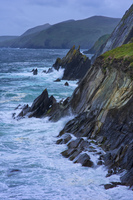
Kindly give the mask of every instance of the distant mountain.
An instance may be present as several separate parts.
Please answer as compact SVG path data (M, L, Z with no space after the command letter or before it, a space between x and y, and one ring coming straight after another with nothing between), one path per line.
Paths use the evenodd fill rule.
M51 26L48 22L47 24L42 25L29 29L23 34L22 35L21 37L24 36L32 34L45 30Z
M0 42L3 42L15 39L19 36L0 36Z
M70 20L49 26L44 30L38 31L38 28L36 27L25 32L25 33L15 40L13 40L12 44L8 45L11 47L18 48L55 48L59 49L64 48L71 48L74 44L77 48L80 45L81 48L90 48L93 46L97 39L103 35L112 33L112 32L121 19L117 18L112 18L100 16L95 16L82 20ZM4 45L4 43L0 44L0 46Z

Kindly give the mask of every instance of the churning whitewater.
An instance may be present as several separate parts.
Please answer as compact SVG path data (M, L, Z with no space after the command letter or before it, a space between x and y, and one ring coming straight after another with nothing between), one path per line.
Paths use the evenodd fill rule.
M79 164L74 164L66 158L62 157L61 152L66 149L66 145L56 145L57 136L64 126L67 121L75 117L71 115L66 117L55 123L50 121L46 118L36 119L38 118L26 118L19 120L15 120L12 116L14 112L19 112L20 110L14 110L18 105L31 104L36 97L41 94L46 87L50 95L53 95L58 101L71 95L77 85L77 81L69 81L69 87L64 86L65 81L58 82L54 82L57 78L61 78L63 74L63 69L46 74L42 70L48 70L54 63L57 57L61 57L65 56L68 50L47 50L13 49L0 49L0 200L52 200L103 200L132 200L132 192L128 187L120 186L107 190L104 189L104 184L110 183L112 181L119 181L120 177L116 175L106 178L107 170L104 166L89 168L83 167ZM95 164L97 158L93 154L89 155ZM38 69L38 74L34 76L31 71L36 68Z

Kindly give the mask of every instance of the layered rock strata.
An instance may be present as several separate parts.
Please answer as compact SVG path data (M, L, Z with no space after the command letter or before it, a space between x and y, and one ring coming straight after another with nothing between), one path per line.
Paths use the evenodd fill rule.
M91 66L91 62L89 58L81 53L80 51L80 47L77 49L76 50L74 45L69 51L66 56L61 59L59 58L58 57L56 61L53 65L54 69L59 70L59 68L64 68L63 80L74 80L83 78L86 73L90 67Z
M70 104L72 111L77 117L67 123L64 128L59 135L62 138L66 134L70 133L74 135L78 140L84 137L88 139L95 139L96 143L107 153L102 155L102 159L105 165L109 167L110 171L109 173L110 175L119 171L126 168L126 173L121 179L122 183L128 185L133 185L133 79L132 56L126 56L126 58L119 56L114 52L110 52L109 55L105 54L96 59L95 63L89 70L86 75L82 80L79 85L75 90L70 100ZM63 156L75 159L85 149L80 146L81 142L75 147L70 148L69 144L68 149ZM121 47L121 51L126 48L127 49L131 47L127 46L128 45ZM84 148L89 152L89 146ZM132 55L133 55L133 52L129 51ZM111 57L114 53L115 57ZM99 155L99 160L101 157ZM119 52L119 49L116 50ZM89 157L88 160L89 163Z
M75 163L81 163L83 166L92 167L96 164L91 160L90 152L92 152L99 156L97 164L105 164L109 169L109 175L125 170L125 174L121 178L122 184L133 186L133 112L133 43L131 43L120 47L106 53L97 58L95 62L88 71L75 90L72 96L63 102L56 103L53 97L52 103L46 91L35 100L28 111L23 110L19 115L19 117L26 115L30 117L34 116L35 117L49 116L50 120L56 121L72 112L76 117L67 123L64 128L59 134L57 143L59 144L66 143L68 148L62 155L70 159ZM98 153L96 149L92 144L94 143L102 149ZM76 138L72 140L72 134ZM103 148L106 153L101 152Z

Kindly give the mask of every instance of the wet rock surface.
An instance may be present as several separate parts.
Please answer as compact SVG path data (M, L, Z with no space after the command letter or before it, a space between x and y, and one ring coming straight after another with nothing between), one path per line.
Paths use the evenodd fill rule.
M33 75L37 75L38 73L38 69L36 69L38 68L34 69L30 72L33 72Z
M121 65L121 71L117 64L116 66L113 61L111 66L109 63L110 68L105 71L103 69L104 65L103 58L99 57L83 79L81 81L78 86L75 90L71 98L69 103L74 114L78 115L66 124L63 130L59 134L60 137L67 133L71 133L77 138L66 146L69 148L61 154L73 161L83 153L86 152L90 157L90 153L99 154L97 165L106 165L109 169L107 176L121 172L121 170L126 170L125 174L121 178L122 184L133 186L133 182L133 125L133 83L132 79L129 74L130 70L128 67L128 63ZM99 146L106 152L103 154L99 152L94 148L90 148L91 144L86 144L83 138L91 140L92 139L96 141L97 146Z
M96 165L106 165L109 169L107 176L120 172L120 170L127 170L124 176L121 177L122 184L133 186L133 121L133 81L128 72L130 72L130 68L128 68L128 64L121 66L121 70L112 61L112 66L109 60L109 70L107 67L105 72L104 69L104 59L101 55L96 61L92 67L88 71L84 78L80 82L78 86L71 97L57 103L53 96L49 97L47 90L44 90L40 96L35 99L31 107L25 105L17 117L19 119L25 116L32 117L37 117L48 116L50 120L57 121L62 117L68 115L72 112L76 117L68 122L58 136L57 144L67 144L67 149L62 154L63 156L68 158L74 162L80 163L84 166L92 167ZM91 158L91 154L97 155L97 161L95 164ZM106 152L99 151L92 145L94 143ZM76 138L72 139L72 134ZM91 144L89 140L94 140Z
M21 118L25 116L32 117L37 117L48 116L50 120L56 121L63 117L72 113L76 116L74 119L70 120L60 132L58 136L57 144L66 144L66 150L62 152L62 155L75 163L79 163L86 167L92 167L104 164L108 167L108 172L107 176L111 176L113 174L124 171L125 173L121 178L121 183L125 185L133 186L133 70L132 55L128 57L126 54L120 58L114 57L104 57L104 55L98 57L93 65L88 70L88 63L86 68L87 72L83 70L83 64L90 62L82 55L80 53L79 49L76 50L74 46L63 59L58 58L53 66L57 71L62 66L65 70L63 79L80 79L79 74L83 77L78 86L71 97L57 103L53 96L49 97L47 90L44 90L42 94L35 99L31 107L25 105L17 118ZM113 183L110 185L105 185L106 189L117 186L119 184ZM92 155L97 156L97 160L95 163ZM97 150L96 146L101 150ZM69 70L69 75L66 74ZM126 52L127 53L127 47Z
M106 190L112 188L117 187L115 186L124 185L120 182L112 182L109 184L104 185L104 187Z
M47 89L45 89L40 96L37 97L33 102L31 106L31 108L28 104L23 107L21 112L20 112L16 118L19 119L23 118L24 116L28 116L29 118L32 117L37 117L37 118L41 117L45 115L52 105L56 104L56 101L54 97L52 96L48 97L48 94Z
M60 59L61 58L57 58L57 59L53 66L54 69L59 70L60 68L64 68L63 80L74 80L83 78L87 71L90 67L91 66L91 62L87 56L83 55L80 51L80 47L77 49L75 49L75 46L73 46L64 58Z

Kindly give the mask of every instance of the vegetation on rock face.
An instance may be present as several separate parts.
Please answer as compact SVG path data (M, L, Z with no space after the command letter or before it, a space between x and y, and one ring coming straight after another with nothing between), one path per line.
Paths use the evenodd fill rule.
M100 56L102 58L104 58L103 63L104 63L103 66L104 66L103 69L105 70L111 66L113 66L119 69L119 70L126 71L133 80L133 43L128 43L130 44L126 44L109 51L105 53Z
M123 16L121 20L112 33L109 38L105 43L105 45L104 43L98 51L97 51L92 59L92 64L95 61L96 57L97 57L102 54L106 52L107 51L114 49L117 47L122 46L120 45L126 44L130 42L133 36L133 3L130 8L126 11L125 15Z
M105 59L109 58L110 57L118 59L118 58L122 58L126 59L130 61L133 61L133 43L129 43L131 44L126 44L116 48L107 52L102 55Z
M75 162L79 162L84 166L92 167L94 164L88 155L92 150L97 151L93 148L92 148L88 139L95 140L95 143L104 149L107 153L98 152L99 160L103 162L111 171L108 175L114 174L126 168L125 174L121 178L122 184L133 186L133 43L129 43L116 48L105 53L97 58L92 67L90 67L88 71L75 90L71 98L66 100L62 103L57 103L53 97L48 98L47 91L44 91L32 104L31 108L27 107L19 114L21 118L25 112L34 111L40 114L40 102L43 108L45 107L42 114L50 117L51 120L57 120L69 113L70 109L76 117L68 122L59 134L61 138L57 143L65 143L69 142L67 145L68 149L61 153L62 155ZM74 65L77 67L79 63L84 64L82 63L88 59L80 53L79 49L72 48L63 59L58 58L53 66L58 69L61 64L64 68L68 66L68 71L71 75L70 69L72 69ZM77 139L71 141L70 133L74 135ZM87 153L82 154L85 150ZM75 68L79 70L79 68Z
M90 139L94 139L96 143L106 151L105 155L100 153L99 160L111 169L111 174L117 173L126 168L126 173L121 179L123 184L133 186L133 147L133 120L133 81L129 76L130 68L127 68L132 64L133 48L133 44L132 43L124 45L111 51L107 52L103 55L98 57L92 67L88 71L75 90L71 98L67 99L62 103L62 102L57 103L52 96L49 98L46 90L34 101L31 107L26 106L18 116L22 118L25 114L30 117L32 116L36 117L49 116L51 121L52 120L56 121L72 112L77 116L68 122L58 136L62 137L57 142L58 144L64 141L68 142L71 138L68 134L72 134L77 138L74 140L69 142L68 148L61 154L71 160L81 163L84 166L91 167L95 165L88 156L89 152L96 151L96 149L92 149L90 143L86 140ZM57 64L63 62L69 64L69 59L73 60L73 57L80 54L79 48L76 50L74 46L68 53L64 59L57 59ZM106 61L106 73L102 73L105 66ZM81 61L84 57L81 53ZM85 150L88 154L82 154ZM69 71L70 75L71 71Z

